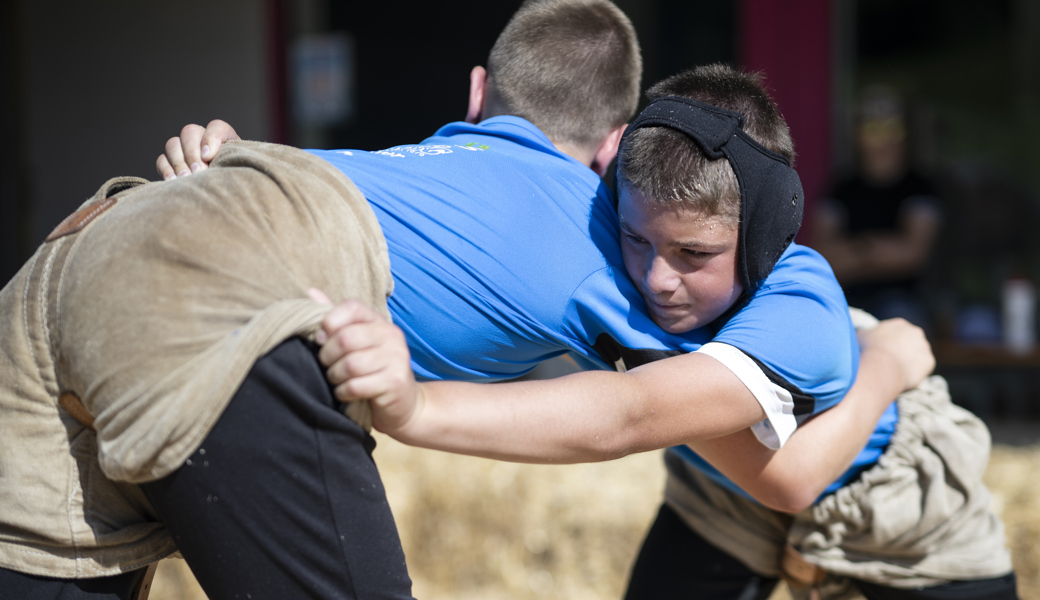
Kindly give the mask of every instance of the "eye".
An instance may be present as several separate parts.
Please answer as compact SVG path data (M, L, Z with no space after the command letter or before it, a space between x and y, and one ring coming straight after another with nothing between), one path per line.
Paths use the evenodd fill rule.
M630 233L625 233L624 236L629 242L637 244L644 244L649 243L645 239Z
M711 257L714 253L710 252L702 251L686 248L680 250L684 256L688 258L693 259L702 260Z

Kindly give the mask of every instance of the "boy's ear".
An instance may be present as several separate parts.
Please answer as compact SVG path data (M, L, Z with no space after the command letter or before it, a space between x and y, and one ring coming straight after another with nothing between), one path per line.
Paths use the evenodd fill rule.
M617 155L619 146L622 136L628 125L624 124L611 130L596 150L590 166L600 177L604 177L610 165Z
M469 104L465 122L473 124L479 123L482 117L486 92L487 74L485 68L481 66L476 66L471 70L470 79Z

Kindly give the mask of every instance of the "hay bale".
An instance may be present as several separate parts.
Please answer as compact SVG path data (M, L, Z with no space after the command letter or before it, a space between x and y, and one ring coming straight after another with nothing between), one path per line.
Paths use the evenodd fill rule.
M616 600L622 597L628 571L661 500L665 472L659 451L607 463L564 466L518 465L411 448L379 434L375 454L402 537L417 598L424 600L514 600L538 598ZM1040 444L1018 447L995 444L985 480L992 491L996 510L1004 517L1022 599L1040 599L1040 477ZM183 561L164 561L157 574L152 600L206 600ZM771 600L790 598L782 585Z
M1037 476L1040 471L1040 444L1025 446L994 445L984 481L993 493L993 507L1005 523L1007 539L1018 581L1019 596L1025 600L1040 600L1040 480Z
M396 517L418 598L489 599L549 598L584 599L620 598L627 573L661 500L665 473L660 451L604 463L558 466L513 464L411 448L380 435L375 455Z

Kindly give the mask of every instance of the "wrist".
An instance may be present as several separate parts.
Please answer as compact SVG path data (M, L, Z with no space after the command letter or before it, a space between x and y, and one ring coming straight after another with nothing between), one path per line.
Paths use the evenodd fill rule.
M860 377L866 376L872 388L876 391L877 397L881 402L882 406L886 407L900 394L908 388L907 381L908 375L903 365L896 354L885 349L877 347L870 349L869 362L864 365L866 369L861 369Z
M407 443L412 443L420 437L421 424L423 420L422 415L425 411L427 405L426 390L427 384L415 382L414 400L411 404L411 410L406 414L400 415L394 427L390 430L384 432L398 440Z

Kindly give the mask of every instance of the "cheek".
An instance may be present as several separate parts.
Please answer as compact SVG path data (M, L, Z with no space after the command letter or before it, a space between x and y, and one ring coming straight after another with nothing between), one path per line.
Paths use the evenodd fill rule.
M729 307L739 296L742 291L742 287L737 280L735 266L731 260L729 265L713 265L701 269L688 275L686 282L686 289L691 298L697 299L703 307Z

